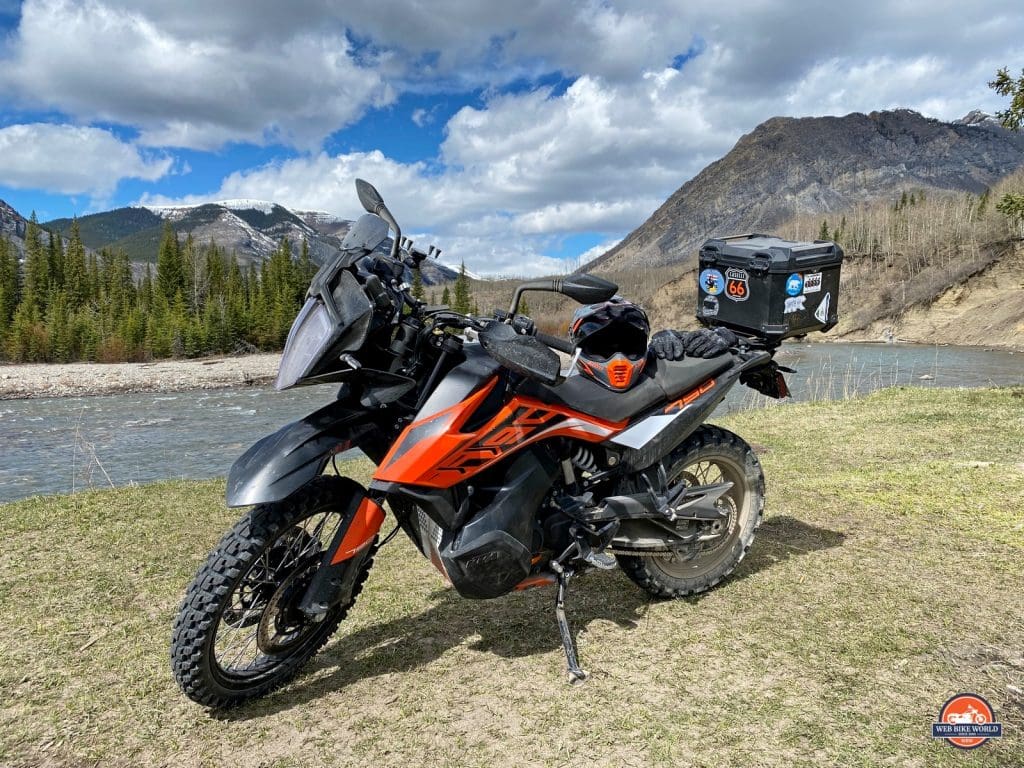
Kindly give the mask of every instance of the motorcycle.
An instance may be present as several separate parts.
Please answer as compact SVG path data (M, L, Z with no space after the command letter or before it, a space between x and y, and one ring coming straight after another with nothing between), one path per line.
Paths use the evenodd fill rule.
M517 311L525 291L556 292L584 305L609 300L618 286L588 274L528 282L516 288L508 309L483 318L415 300L404 277L430 255L408 242L380 195L368 182L355 180L359 198L366 212L344 237L339 254L317 272L285 344L276 389L330 383L339 385L334 401L253 444L230 468L226 494L228 507L250 507L210 554L189 587L172 628L172 674L188 698L212 708L227 707L266 694L295 676L347 617L367 578L379 548L401 529L463 598L488 599L544 584L556 586L554 608L571 682L584 681L565 607L570 580L580 572L621 568L634 583L660 599L702 593L729 576L749 550L764 509L764 476L757 458L740 436L703 423L737 381L777 398L788 393L770 341L751 336L715 359L650 360L642 379L628 391L613 392L585 376L564 372L557 352L579 357L571 342L539 332L534 321ZM337 454L358 447L377 467L368 486L324 471ZM386 504L397 525L383 541L379 540Z

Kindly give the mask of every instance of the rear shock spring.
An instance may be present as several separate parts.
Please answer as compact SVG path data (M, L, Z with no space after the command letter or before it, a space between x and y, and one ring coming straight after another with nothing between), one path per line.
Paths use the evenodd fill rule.
M573 456L571 460L574 466L583 471L594 473L597 469L597 462L592 452L586 446L579 446Z

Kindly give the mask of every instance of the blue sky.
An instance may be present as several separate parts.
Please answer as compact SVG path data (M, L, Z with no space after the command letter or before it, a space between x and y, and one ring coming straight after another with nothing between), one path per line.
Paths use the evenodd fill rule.
M0 0L0 197L27 216L34 209L42 220L121 206L248 197L353 217L360 213L352 184L356 175L376 183L408 234L443 247L446 259L482 274L531 275L563 270L597 255L644 221L673 191L765 119L776 115L824 115L907 106L939 119L954 119L977 107L992 111L1006 105L985 85L999 67L1024 68L1024 15L1017 2L867 1L851 8L800 0L525 0L510 7L467 0L346 2L243 0L86 0Z

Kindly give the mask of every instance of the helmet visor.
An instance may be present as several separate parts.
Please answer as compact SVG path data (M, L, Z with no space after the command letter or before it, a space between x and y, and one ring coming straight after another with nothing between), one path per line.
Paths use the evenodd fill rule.
M645 313L634 305L613 304L609 303L579 318L572 329L572 335L582 349L583 353L596 359L606 360L619 351L634 361L646 355L649 329L649 324Z

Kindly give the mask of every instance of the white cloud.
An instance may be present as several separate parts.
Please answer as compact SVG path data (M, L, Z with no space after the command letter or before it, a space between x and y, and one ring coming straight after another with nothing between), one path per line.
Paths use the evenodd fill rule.
M177 4L125 5L88 0L83 4L62 0L26 0L22 18L0 81L26 104L56 108L83 121L111 121L140 128L144 144L212 149L232 140L314 147L327 135L360 116L368 106L387 104L395 96L372 61L368 67L357 63L343 28L328 29L276 28L273 39L251 40L245 27L234 33L227 23L216 23L224 10L205 4L193 14L183 14ZM256 19L266 25L254 4L226 4L235 19Z
M599 244L583 252L576 258L576 262L581 266L587 264L610 250L619 244L623 238L616 238Z
M416 3L405 0L355 0L341 4L312 0L225 0L212 4L203 0L27 0L17 32L0 60L0 88L26 104L42 104L86 121L108 121L136 128L144 145L213 148L234 141L287 144L310 150L301 157L229 174L211 193L187 198L256 197L357 216L352 179L359 175L377 184L404 225L436 237L449 255L463 257L474 272L492 273L524 264L527 273L552 267L542 252L567 234L588 230L615 238L636 226L684 181L729 150L738 137L773 115L807 116L907 106L947 120L978 107L992 112L1005 104L985 85L998 67L1024 61L1024 18L1017 0L964 3L947 0L874 0L840 5L798 0L529 0L514 4L458 0ZM426 94L484 88L483 103L460 110L449 121L437 156L422 163L400 163L377 152L330 154L320 151L322 139L407 90ZM559 73L571 83L567 89L506 90L509 82ZM428 105L401 116L424 128L435 116ZM679 71L669 66L675 56L690 50L692 57Z
M147 155L131 144L122 141L108 131L96 128L36 123L13 125L0 129L0 177L5 185L17 188L39 189L71 195L84 194L103 196L111 194L121 179L132 178L154 181L171 172L173 159L162 155Z

